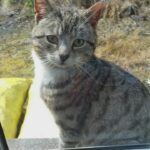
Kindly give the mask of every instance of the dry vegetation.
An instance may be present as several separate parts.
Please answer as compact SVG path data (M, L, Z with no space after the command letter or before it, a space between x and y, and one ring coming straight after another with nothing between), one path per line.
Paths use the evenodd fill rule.
M31 50L31 45L30 34L33 24L31 20L33 20L33 18L29 18L23 17L19 15L20 16L16 18L16 16L10 17L8 16L4 18L0 18L0 67L0 77L29 77L33 76L33 68L31 56L30 52Z
M1 42L0 51L0 77L21 77L26 76L24 77L29 77L32 75L32 71L31 62L32 64L30 53L30 47L25 43L26 42L22 43L23 39L25 42L26 40L24 33L23 35L19 34L21 35L16 35L8 37L7 38L7 42L5 38L5 41L4 39L2 44Z
M115 63L121 66L125 69L132 73L143 81L150 79L150 20L142 21L137 21L133 20L129 17L121 19L118 17L120 10L128 4L121 3L124 1L122 0L112 0L112 1L104 15L104 18L100 20L98 27L98 46L96 51L96 55L101 58L106 59ZM31 26L32 22L29 20L33 20L33 15L24 18L24 21L20 15L13 16L15 21L19 16L21 21L13 23L13 19L11 23L15 25L10 25L6 26L9 22L9 18L8 16L5 22L3 16L0 16L0 35L4 35L0 37L0 77L17 76L33 76L33 66L30 55L30 50L31 48L29 40L31 30ZM129 0L130 4L134 3L134 4L138 6L141 15L146 15L149 20L150 8L148 3L147 5L147 0L139 1L141 0ZM3 28L6 27L6 29Z
M138 77L142 80L148 79L150 76L150 37L146 37L140 36L136 33L139 33L136 31L128 36L123 33L117 31L107 35L108 36L101 40L101 44L100 45L97 49L96 51L96 55L101 58L106 59L119 65L128 71L132 73Z
M101 58L108 60L120 66L136 76L141 80L145 82L146 81L150 78L150 14L150 1L144 0L143 1L135 0L124 1L122 4L123 0L113 0L108 6L106 11L105 12L103 19L100 20L97 30L98 34L98 46L96 50L96 55ZM146 20L134 20L130 17L131 16L120 19L119 16L120 11L130 5L134 5L138 7L139 15L142 19L143 16L147 18Z

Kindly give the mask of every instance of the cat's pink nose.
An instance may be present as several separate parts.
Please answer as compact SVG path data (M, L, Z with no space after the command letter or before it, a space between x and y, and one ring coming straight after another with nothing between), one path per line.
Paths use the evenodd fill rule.
M65 54L60 54L59 56L62 63L66 61L68 59L69 55L70 54L63 55Z

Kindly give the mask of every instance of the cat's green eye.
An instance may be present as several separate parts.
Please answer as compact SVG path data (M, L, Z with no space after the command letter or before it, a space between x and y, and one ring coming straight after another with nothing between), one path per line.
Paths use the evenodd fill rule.
M53 35L47 35L47 41L52 44L58 45L58 40L57 36Z
M74 49L75 48L79 48L83 46L84 46L85 42L84 40L80 39L76 39L73 44Z

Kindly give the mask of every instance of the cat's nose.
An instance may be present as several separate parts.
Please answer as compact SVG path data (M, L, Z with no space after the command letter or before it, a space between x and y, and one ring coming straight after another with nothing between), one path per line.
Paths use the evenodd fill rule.
M69 55L70 54L63 55L65 54L60 54L59 57L60 55L60 59L62 63L64 62L68 59Z

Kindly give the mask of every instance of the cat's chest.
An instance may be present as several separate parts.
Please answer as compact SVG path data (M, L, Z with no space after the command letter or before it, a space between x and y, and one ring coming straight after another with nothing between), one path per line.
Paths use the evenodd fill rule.
M88 78L88 76L85 76L80 74L73 76L67 76L67 74L66 73L66 78L62 78L60 75L59 78L55 78L53 81L47 79L42 81L40 91L42 99L45 101L48 106L48 107L52 107L52 109L61 109L67 107L77 107L81 104L83 100L86 101L90 101L94 100L98 98L98 86L94 83L92 79ZM55 79L55 83L54 81Z

